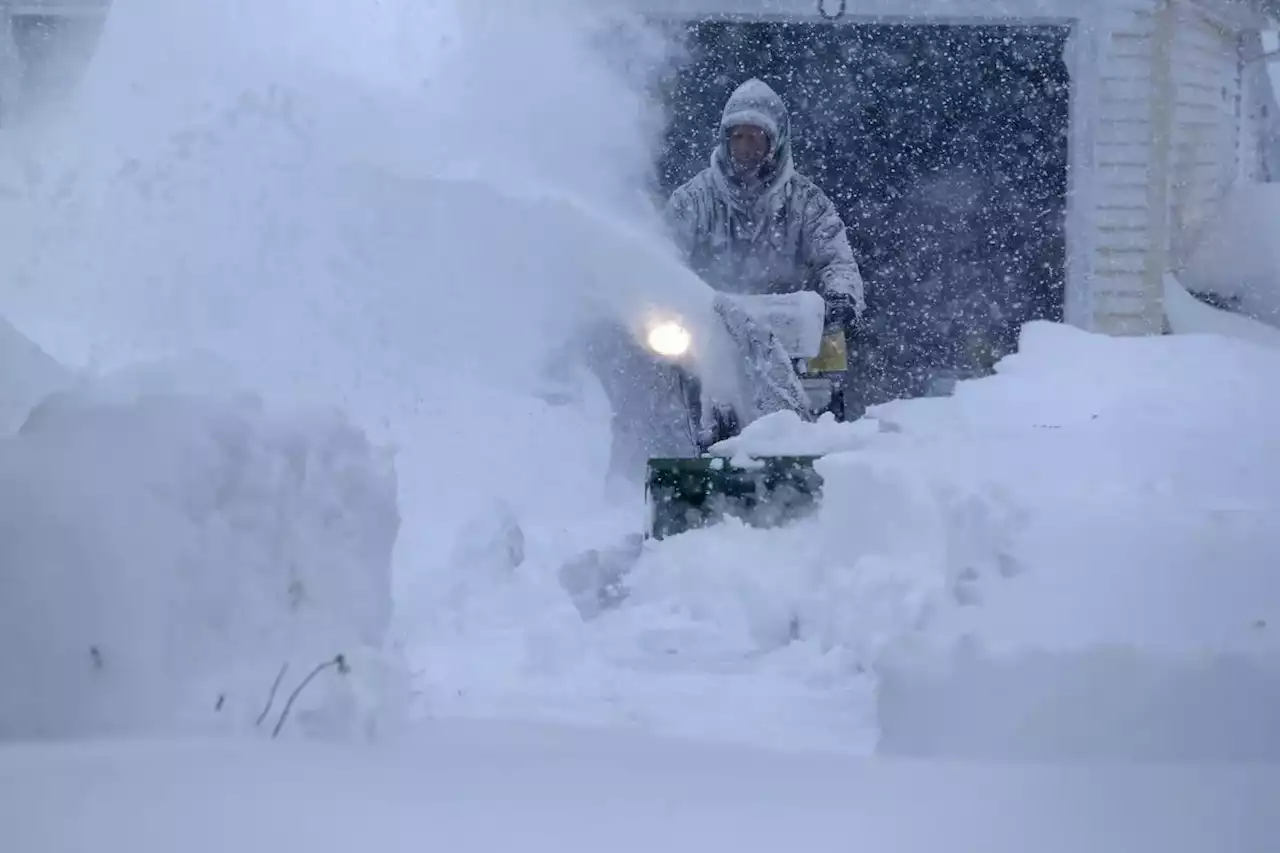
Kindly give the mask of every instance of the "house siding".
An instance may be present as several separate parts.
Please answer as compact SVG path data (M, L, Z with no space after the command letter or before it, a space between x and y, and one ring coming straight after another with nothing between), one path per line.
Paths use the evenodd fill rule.
M1105 50L1099 100L1100 121L1095 146L1099 191L1095 222L1094 327L1115 334L1149 334L1163 330L1162 282L1165 270L1176 269L1197 244L1197 238L1238 179L1267 179L1270 163L1263 140L1267 127L1275 127L1274 104L1266 73L1245 62L1246 46L1256 41L1257 20L1241 15L1239 6L1187 0L1115 0L1103 9Z
M1242 129L1240 149L1240 168L1239 179L1256 182L1280 181L1280 114L1268 66L1269 60L1263 58L1265 48L1260 33L1255 30L1242 35L1243 72L1242 77Z
M1101 54L1095 158L1096 206L1092 213L1094 263L1092 289L1094 329L1114 334L1137 334L1151 331L1153 306L1147 277L1151 240L1162 230L1160 220L1152 215L1151 180L1156 164L1152 157L1154 131L1158 117L1151 110L1157 77L1155 71L1158 60L1156 0L1119 0L1104 5L1101 17Z
M1171 266L1176 269L1196 244L1206 222L1210 220L1241 172L1244 141L1241 35L1191 6L1179 4L1172 51L1174 88L1173 123L1171 142L1170 242Z

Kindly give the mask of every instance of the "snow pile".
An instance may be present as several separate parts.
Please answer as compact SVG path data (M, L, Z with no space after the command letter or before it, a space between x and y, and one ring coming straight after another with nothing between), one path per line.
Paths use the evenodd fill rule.
M1280 247L1276 238L1280 223L1280 184L1238 182L1224 201L1219 211L1197 236L1194 249L1177 276L1191 290L1214 294L1231 302L1244 315L1273 326L1280 326Z
M3 367L3 392L0 396L0 435L7 435L17 430L31 409L48 394L66 387L72 380L71 373L0 316L0 363Z
M749 425L739 434L712 445L710 451L718 455L748 459L753 456L828 454L864 447L881 432L880 424L873 420L862 419L850 422L839 422L827 412L811 423L804 423L795 412L783 411L763 417Z
M1163 293L1165 310L1170 330L1176 334L1216 334L1248 341L1261 345L1280 348L1280 329L1240 313L1217 308L1195 297L1174 276L1166 274Z
M958 567L970 582L959 606L935 606L916 634L893 635L878 658L880 749L886 752L1044 758L1099 756L1233 760L1280 759L1274 720L1280 712L1280 537L1272 521L1280 507L1279 399L1273 391L1280 353L1245 342L1207 335L1130 339L1095 336L1064 326L1035 322L1025 327L1018 352L1002 361L995 377L960 383L953 397L898 401L871 409L867 425L798 425L787 439L763 422L736 442L735 451L804 450L803 435L812 433L814 449L837 450L820 463L843 512L830 518L828 537L852 530L864 542L869 521L885 539L898 524L910 529L922 557L912 590L928 593L921 580L933 577L934 602L947 602L937 581ZM921 516L884 503L885 489L853 477L886 456L898 468L917 465L935 479L950 471L962 483L984 482L1012 508L1003 518L1018 524L1005 553L958 555L942 524L921 526ZM991 515L981 494L970 505L939 504L940 517L958 525L962 506L983 523L977 549L993 547L992 533L1014 529Z
M878 761L717 748L637 737L484 725L440 724L418 744L354 751L325 745L170 743L10 746L0 750L0 847L32 853L85 849L265 853L286 849L320 852L368 849L392 853L422 850L424 831L446 840L452 851L531 850L610 851L758 851L831 847L835 838L855 847L895 853L1133 850L1133 841L1168 853L1271 850L1280 828L1280 778L1271 770L1206 766L977 766Z
M394 719L400 677L393 656L384 652L391 612L391 554L399 522L392 463L343 418L327 412L275 414L251 398L205 394L195 396L143 382L123 381L58 393L39 404L18 434L0 442L0 645L9 650L0 666L0 738L65 737L178 730L249 730L262 712L281 665L290 665L265 727L275 727L286 698L310 668L343 653L349 672L319 675L291 710L288 732L357 734Z
M1272 764L1280 760L1280 741L1275 722L1280 709L1280 664L1274 654L1264 659L1232 652L1172 653L1118 644L1065 651L1028 650L992 652L975 643L927 662L885 668L879 697L882 755L989 760L1186 762Z

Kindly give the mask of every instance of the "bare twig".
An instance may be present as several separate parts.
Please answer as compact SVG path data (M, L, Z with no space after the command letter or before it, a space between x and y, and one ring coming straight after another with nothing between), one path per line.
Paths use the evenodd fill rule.
M271 688L267 702L256 722L254 726L260 726L267 716L272 708L277 691L289 666L287 660L282 666Z
M343 654L337 654L334 659L318 664L294 690L288 699L272 734L272 738L277 737L283 727L293 703L307 685L315 676L328 667L335 666L341 674L346 674L349 670Z

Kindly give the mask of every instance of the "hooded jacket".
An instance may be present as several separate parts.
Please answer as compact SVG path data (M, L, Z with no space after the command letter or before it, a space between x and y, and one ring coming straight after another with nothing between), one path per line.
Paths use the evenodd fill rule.
M664 212L672 236L690 266L715 289L736 293L781 293L813 288L827 300L840 293L852 300L859 317L865 305L864 286L839 213L821 188L793 168L788 110L779 95L763 81L753 78L740 85L726 102L720 123L720 141L712 153L710 165L673 193ZM749 185L736 178L729 160L728 130L743 123L763 127L769 134L770 150L756 180Z

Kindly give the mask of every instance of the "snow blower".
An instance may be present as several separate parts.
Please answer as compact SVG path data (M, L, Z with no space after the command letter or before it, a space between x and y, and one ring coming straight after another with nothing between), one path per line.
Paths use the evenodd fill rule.
M737 404L705 399L692 365L693 336L677 322L669 321L652 325L645 340L649 350L680 373L690 423L697 425L697 454L689 457L651 457L646 464L645 495L649 518L648 538L661 539L711 525L730 515L756 528L779 526L810 512L821 498L822 479L812 464L818 456L727 454L718 448L719 443L738 434L749 421L775 411L791 410L807 421L828 410L842 416L845 372L848 364L846 337L841 326L824 327L825 303L818 294L807 291L787 294L718 296L715 307L738 351L739 385L745 392Z

